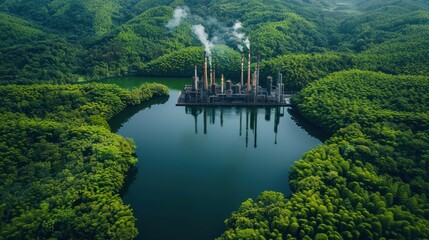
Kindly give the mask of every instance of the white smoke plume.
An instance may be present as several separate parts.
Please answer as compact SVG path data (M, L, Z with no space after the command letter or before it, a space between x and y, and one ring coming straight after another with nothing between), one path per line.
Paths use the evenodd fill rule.
M239 21L237 21L233 26L233 30L236 31L237 31L242 28L242 23Z
M239 21L237 21L233 26L232 28L233 32L232 30L233 39L237 42L237 46L241 53L242 51L243 53L243 44L245 44L249 49L250 45L250 42L244 33L240 32L240 30L242 27L242 23Z
M244 43L249 50L250 50L250 41L247 37L244 42Z
M173 17L165 26L171 30L179 26L183 19L187 18L190 12L190 9L186 6L182 6L184 7L177 7L174 11Z
M195 35L196 34L200 41L204 46L205 47L205 51L210 61L211 61L211 50L214 45L209 39L204 27L200 24L196 25L195 25L191 28Z
M175 28L180 25L183 20L187 19L186 21L194 25L192 27L192 32L197 36L199 40L203 45L205 49L206 54L210 62L212 61L212 50L215 44L225 44L225 38L234 41L237 45L238 49L242 52L245 44L250 49L250 42L248 38L246 38L246 34L241 31L242 27L242 23L238 21L230 28L225 26L215 18L211 17L208 17L204 19L197 15L191 14L191 10L186 6L181 6L183 7L178 7L174 10L174 14L172 19L167 23L166 27L171 30ZM202 24L209 28L211 38L209 38L209 34L206 32L206 28Z

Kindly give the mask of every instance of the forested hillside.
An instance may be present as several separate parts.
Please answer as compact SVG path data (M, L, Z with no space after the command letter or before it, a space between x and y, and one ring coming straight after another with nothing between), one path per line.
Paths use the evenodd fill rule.
M331 72L352 68L380 71L392 74L411 74L428 75L428 36L428 2L413 0L393 1L343 1L329 0L321 1L281 0L259 1L191 1L117 0L101 1L97 0L81 1L58 0L28 1L2 0L0 4L0 84L41 82L62 83L129 75L191 76L194 64L201 63L201 56L185 49L202 46L192 29L193 25L202 24L205 28L210 44L228 46L231 50L225 55L220 54L217 59L221 63L232 60L228 55L240 55L232 26L239 21L243 25L239 32L250 39L254 55L252 62L256 62L256 53L261 55L263 60L270 63L264 71L268 75L273 75L279 69L273 65L281 65L287 87L298 90L310 82ZM219 69L228 77L236 77L240 62L239 58L234 57L232 62L228 62L229 69ZM186 10L179 24L172 28L168 24L178 8ZM304 66L301 61L303 54L318 54L312 64ZM177 60L177 54L187 60L172 68L168 66ZM341 57L335 59L335 67L325 67L327 62L331 62L333 54ZM299 65L301 70L291 73L290 66ZM328 60L324 63L325 54ZM163 69L156 66L167 66Z
M36 238L77 239L133 239L138 234L132 210L122 202L119 192L124 182L125 175L129 169L137 160L133 154L135 146L131 139L126 139L110 132L107 120L129 105L135 105L156 96L162 96L168 94L168 88L158 84L147 84L130 92L113 85L92 84L82 85L50 85L45 84L24 86L10 85L0 87L0 100L2 104L0 108L0 175L3 180L0 185L0 235L2 239L32 239Z
M241 56L250 43L253 65L261 55L261 79L282 72L286 90L297 92L292 101L297 111L308 120L333 135L322 145L308 152L292 168L289 181L293 193L289 196L274 192L264 192L258 198L245 201L225 222L226 229L219 239L429 239L429 1L423 0L107 0L0 0L0 202L0 239L103 239L134 239L138 234L132 209L124 204L118 194L128 170L136 161L133 142L112 133L106 121L128 106L138 104L153 97L167 95L167 87L152 83L130 91L113 86L89 82L116 76L132 76L192 77L195 64L201 69L205 51L218 72L238 82Z
M295 192L287 199L281 193L264 192L255 201L248 199L226 222L227 230L219 239L279 239L283 238L308 239L426 239L429 235L429 206L427 198L429 191L429 112L428 105L429 77L395 76L372 72L352 70L336 73L313 83L299 93L294 99L298 109L306 118L334 133L332 137L322 145L305 154L292 168L289 184Z

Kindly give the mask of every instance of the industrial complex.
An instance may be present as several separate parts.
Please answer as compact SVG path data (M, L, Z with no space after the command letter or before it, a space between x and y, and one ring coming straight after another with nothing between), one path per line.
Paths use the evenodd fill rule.
M179 106L290 106L290 94L285 94L284 84L282 82L282 76L280 73L276 84L273 83L273 77L267 77L264 89L260 85L259 73L260 61L259 56L255 72L251 73L250 61L251 57L249 48L248 55L247 83L244 82L244 57L242 54L241 63L241 80L234 85L231 80L225 80L222 73L220 83L216 83L216 72L210 63L210 73L208 77L208 63L206 54L204 58L203 75L201 81L198 76L196 64L195 66L195 73L193 78L192 85L186 85L184 89L180 93L176 105Z

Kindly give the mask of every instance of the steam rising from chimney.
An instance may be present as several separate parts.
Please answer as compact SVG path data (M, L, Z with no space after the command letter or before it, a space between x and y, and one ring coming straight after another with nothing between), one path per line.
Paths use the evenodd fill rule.
M196 34L200 41L204 46L205 47L205 51L208 57L210 62L211 62L212 57L211 56L211 50L214 45L208 38L208 34L205 31L205 27L200 24L196 25L195 25L191 28L195 35Z
M238 31L242 28L242 23L239 21L237 21L233 26L232 28L233 30L232 34L234 39L237 41L237 46L241 53L242 51L243 53L243 46L242 46L244 38L245 38L245 34Z
M244 43L246 46L249 51L250 49L250 41L247 37L244 42Z
M174 11L173 17L165 26L171 30L175 28L180 25L181 21L186 18L189 14L190 10L187 6L182 6L184 7L177 7Z
M192 31L198 38L204 47L205 51L209 64L213 63L212 62L212 50L215 44L221 43L225 43L225 39L229 38L229 41L234 41L237 45L238 49L243 53L245 45L250 51L250 42L245 33L242 32L243 25L240 21L236 21L232 28L228 28L214 18L209 17L205 20L199 16L192 14L190 8L186 6L176 7L174 11L173 18L165 26L171 30L175 28L180 25L183 20L187 19L186 21L192 24ZM210 37L203 24L209 26L211 30Z
M242 28L242 23L239 21L238 21L234 24L233 29L235 31L237 31Z

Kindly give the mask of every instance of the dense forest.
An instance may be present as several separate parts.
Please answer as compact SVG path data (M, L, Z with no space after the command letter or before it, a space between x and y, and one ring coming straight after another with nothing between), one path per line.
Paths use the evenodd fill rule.
M219 239L280 239L284 238L315 239L349 239L426 239L429 235L429 206L427 198L429 191L429 114L428 104L429 78L414 76L396 76L360 70L351 70L336 73L310 84L293 99L301 114L334 134L327 142L304 155L291 169L289 184L295 192L287 199L281 193L264 192L255 201L248 199L226 222L228 230Z
M254 65L257 55L261 56L261 78L281 72L287 90L298 91L293 100L294 106L304 117L333 135L324 144L308 152L294 165L288 182L295 193L288 196L275 192L264 192L256 200L249 199L225 221L226 229L219 239L429 239L429 50L429 2L424 0L237 0L38 0L0 0L0 174L4 180L0 185L0 239L53 238L62 239L133 239L138 235L132 210L124 205L118 194L128 170L136 161L133 142L112 133L107 123L109 119L129 105L135 105L154 97L168 94L165 86L150 83L130 92L118 87L91 82L110 77L136 75L140 76L191 77L195 65L201 67L205 50L209 45L217 69L229 78L238 80L243 39L250 38ZM194 30L199 24L205 27L207 46L203 45ZM177 18L178 8L183 17L176 25L171 22Z
M254 55L252 62L256 62L256 52L263 60L261 72L265 76L276 74L280 65L287 88L298 91L308 83L336 71L355 68L383 72L391 74L429 75L429 49L429 6L427 2L417 0L359 1L355 0L341 1L334 0L314 1L292 0L284 1L278 0L262 1L256 0L231 2L219 0L214 1L172 0L116 0L102 1L98 0L84 1L54 0L32 1L2 0L0 4L0 84L49 83L66 83L89 80L94 80L115 76L138 75L163 76L188 76L192 74L193 66L202 62L202 45L192 31L193 25L202 24L206 29L208 39L215 45L219 45L215 61L222 65L217 69L228 77L235 78L240 67L240 53L232 26L239 21L243 25L238 33L247 35L251 41ZM187 16L176 28L169 28L168 24L178 7L188 6Z
M77 239L133 239L138 233L135 224L135 218L129 206L124 205L119 195L126 173L137 161L134 155L134 142L112 133L106 121L129 105L135 105L154 97L168 94L168 90L165 86L157 84L146 84L132 91L128 91L113 85L94 84L72 85L54 85L42 84L20 86L16 85L0 86L0 100L2 104L0 108L0 175L3 180L0 185L0 235L2 239L32 239L36 238Z

